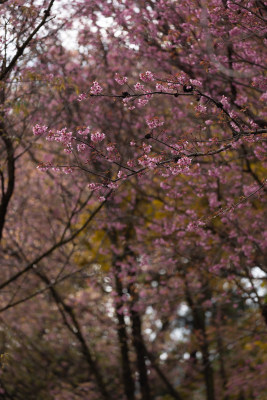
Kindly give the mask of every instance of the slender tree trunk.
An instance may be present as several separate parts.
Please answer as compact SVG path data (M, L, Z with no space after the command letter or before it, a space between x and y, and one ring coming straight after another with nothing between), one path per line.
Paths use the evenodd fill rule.
M156 362L152 354L147 350L146 345L145 347L146 353L150 361L153 368L167 388L169 393L174 399L178 400L182 400L182 398L181 396L173 386L168 379Z
M0 170L0 184L1 188L0 209L0 241L1 241L3 233L4 226L9 203L13 194L15 185L15 161L14 150L12 140L8 136L5 126L4 119L5 117L4 112L0 112L0 137L2 140L5 149L6 155L7 164L6 169L6 178L7 182L5 182L5 176L4 172ZM5 99L5 95L3 87L0 91L0 104L4 105Z
M123 294L123 285L119 275L121 271L121 267L116 262L123 260L126 256L124 248L123 254L120 256L113 254L113 264L115 271L115 282L116 292L118 296L120 301L116 302L115 307L118 324L117 329L118 339L120 348L122 368L122 375L125 397L126 395L127 400L135 400L135 382L133 378L129 356L128 336L127 331L124 315L120 312L120 308L122 307L124 303L122 298ZM110 230L109 235L110 239L113 244L118 247L118 240L116 230Z
M208 340L206 332L205 313L199 304L195 305L190 292L188 283L185 277L185 291L187 302L192 311L193 317L193 323L194 331L200 332L202 337L200 344L200 348L202 355L202 362L206 391L206 400L215 400L214 378L214 374L212 366L210 361L209 348Z
M134 284L130 284L127 289L132 299L130 310L130 315L132 331L132 340L133 346L135 350L136 356L139 385L140 383L141 399L144 400L152 400L149 383L147 370L146 359L146 350L145 348L142 334L141 319L138 312L134 311L133 307L136 303L137 297L134 286ZM130 249L127 244L131 238L132 231L132 227L130 223L125 234L126 244L124 247L123 254L118 258L125 260L130 256L134 257L135 255ZM114 231L109 232L112 242L118 246L118 241L115 229ZM126 363L126 355L124 352L125 361ZM127 375L127 379L129 379L129 372ZM122 287L121 292L122 294Z
M261 313L265 323L267 326L267 304L263 304L265 305L262 305L261 309Z
M216 314L213 322L215 327L216 327L216 332L217 346L219 357L219 367L222 383L222 388L224 392L224 395L223 400L229 400L229 395L225 394L227 390L227 385L228 381L226 372L225 368L224 351L223 347L224 347L223 339L222 334L220 329L221 309L216 307Z
M215 400L214 385L214 378L213 369L210 361L209 354L208 340L207 339L205 328L202 330L203 344L201 347L201 349L203 360L203 365L204 373L206 388L206 392L207 400Z
M225 364L223 352L223 343L222 338L220 332L217 332L217 346L219 355L220 373L222 381L222 384L224 392L226 392L227 388L227 377L225 369ZM226 394L225 394L223 399L225 400L229 400L229 396Z
M54 286L50 285L50 281L48 277L43 273L36 271L36 275L38 275L47 285L60 311L63 318L65 324L72 334L76 337L80 344L82 352L90 368L90 372L94 375L97 386L101 394L103 399L108 400L112 398L108 393L103 378L96 361L93 357L90 350L88 345L82 333L81 327L72 308L64 302L57 290ZM65 313L69 316L75 329L70 325L66 318Z
M131 308L130 313L132 325L133 345L135 349L137 358L137 364L139 376L140 389L142 397L142 400L153 400L150 393L150 389L148 377L146 361L146 352L143 340L141 326L141 319L138 313Z
M128 400L134 400L135 398L134 391L135 393L135 385L131 370L129 357L128 338L124 316L119 310L123 304L123 301L116 303L116 314L118 322L117 333L118 333L118 337L120 348L122 364L122 372L124 388L125 395ZM121 281L118 276L115 277L116 285L116 290L119 297L121 298L123 294Z

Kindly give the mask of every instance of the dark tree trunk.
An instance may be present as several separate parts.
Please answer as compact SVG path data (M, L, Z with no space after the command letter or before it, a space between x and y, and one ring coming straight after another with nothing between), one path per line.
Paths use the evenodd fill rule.
M194 331L200 332L202 337L200 344L200 348L202 355L202 361L203 371L206 389L206 400L215 400L214 379L214 375L212 366L210 361L208 340L206 332L205 313L200 304L194 304L190 291L189 286L187 281L185 279L185 291L187 302L192 311L193 317L193 325Z
M118 311L124 303L121 301L116 304L116 314L118 322L117 333L118 333L118 337L120 348L122 364L122 370L124 389L125 395L128 400L134 400L135 398L134 394L135 390L135 386L131 370L129 357L128 338L125 321L124 315L118 312ZM119 297L121 298L123 294L121 281L117 275L116 278L116 290Z
M135 349L137 358L137 364L139 376L140 389L142 397L142 400L151 400L152 398L150 393L150 389L147 370L146 359L146 352L145 347L143 341L141 326L141 319L138 313L132 309L131 309L130 313L132 325L133 345Z
M148 351L145 346L146 352L146 353L150 361L153 368L167 388L169 393L174 399L178 400L182 400L182 398L181 396L173 386L156 362L152 354L148 352Z
M80 342L82 352L89 366L90 371L93 375L95 379L96 384L103 399L108 400L112 398L108 393L103 378L96 361L93 357L90 350L88 345L82 333L82 331L73 309L65 303L56 289L50 282L49 278L43 273L36 271L36 275L38 275L47 285L60 311L63 318L65 324L70 331L76 338ZM75 329L74 330L67 320L65 313L69 316Z
M0 114L0 137L3 143L5 149L6 159L6 178L7 182L5 182L5 176L4 172L0 170L1 199L0 200L0 241L1 241L9 202L10 202L12 195L14 191L15 181L15 161L14 150L12 141L9 137L5 127L4 119L5 115L2 111ZM0 104L4 104L5 100L4 88L0 90Z

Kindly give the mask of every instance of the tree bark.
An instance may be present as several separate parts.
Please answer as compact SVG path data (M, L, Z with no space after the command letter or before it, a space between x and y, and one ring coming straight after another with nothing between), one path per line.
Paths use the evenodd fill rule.
M90 368L90 372L94 375L97 386L101 394L103 399L108 400L112 398L108 393L101 373L97 364L96 360L94 360L88 345L82 333L80 325L72 308L64 302L60 295L54 286L51 286L49 278L43 273L36 271L36 275L47 284L52 295L62 315L65 324L72 334L76 337L80 344L82 352ZM69 316L76 330L74 330L68 322L65 316L65 312Z
M3 142L5 148L7 164L6 163L7 175L7 183L5 186L5 176L4 171L0 170L1 186L2 192L1 196L0 205L0 242L3 235L3 231L5 223L8 206L14 191L15 183L15 161L14 150L12 141L9 137L5 127L4 118L4 112L0 112L0 136ZM2 88L0 94L0 104L4 104L5 98L4 88Z
M213 369L210 361L209 352L209 347L208 340L206 332L205 313L201 306L199 304L195 305L190 292L188 283L185 277L185 293L188 304L192 311L193 317L193 325L194 331L200 332L202 336L200 344L200 349L202 353L202 362L206 391L206 400L215 400L214 377Z
M149 352L148 351L145 346L146 353L150 361L153 368L167 388L169 393L174 399L178 400L182 400L182 398L181 396L173 386L168 379L156 362L152 354Z
M129 355L128 338L124 316L119 310L123 304L122 300L116 304L116 313L118 324L117 330L119 343L120 347L122 366L122 372L124 388L125 395L128 400L134 400L135 398L134 391L135 393L135 386L131 371ZM123 294L121 281L117 274L115 278L116 284L116 290L119 297L121 298Z
M135 349L137 358L137 364L139 376L140 389L142 397L141 396L142 400L151 400L152 398L150 393L150 389L147 370L146 359L146 352L143 340L142 334L141 323L141 319L138 313L131 308L130 313L132 325L133 345Z

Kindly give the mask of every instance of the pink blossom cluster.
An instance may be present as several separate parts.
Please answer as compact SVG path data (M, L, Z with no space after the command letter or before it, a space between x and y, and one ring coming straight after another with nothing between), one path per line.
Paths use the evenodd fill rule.
M143 149L145 153L150 153L152 146L150 145L145 144L147 143L143 143Z
M150 129L154 129L163 125L164 123L165 122L161 120L157 117L152 117L154 118L148 118L147 117L146 122Z
M142 81L147 82L154 81L155 79L155 78L152 72L150 71L146 71L145 73L141 73L139 76Z
M125 85L123 84L127 83L127 77L123 76L120 76L117 72L115 75L115 81L120 85Z
M199 105L195 107L195 110L200 113L205 113L207 111L207 107L203 105L199 104Z
M249 123L251 127L251 128L257 130L259 127L259 125L252 120L250 118Z
M51 130L49 131L47 137L46 135L46 140L49 141L55 141L61 143L65 146L64 151L64 152L69 154L73 152L72 141L75 139L72 132L67 132L67 128L64 128L55 132ZM43 126L36 125L33 129L33 133L36 135L40 135L44 133L47 133L47 127Z
M188 81L188 76L183 72L182 72L178 75L180 76L176 76L177 78L177 82L178 80L179 84L183 85L187 83Z
M128 160L127 162L127 166L131 167L132 169L135 165L135 161L133 160Z
M108 151L108 158L106 158L107 161L111 163L117 161L121 160L120 159L120 155L116 148L114 146L113 148L111 147L107 147L111 149L112 148L112 150L110 151L106 150Z
M160 183L160 187L164 190L170 190L171 188L171 186L167 184L165 184L167 183L163 181Z
M118 188L118 184L114 182L110 182L106 185L105 185L98 183L90 183L88 184L88 188L92 191L100 192L101 191L107 187L114 190ZM105 199L103 196L102 199L100 198L101 201L104 201Z
M77 144L77 150L78 152L82 152L85 151L86 147L86 144L82 143L83 144Z
M67 144L66 148L64 148L64 152L68 154L71 154L73 150L73 148L71 144Z
M96 132L91 134L91 141L95 143L97 143L103 141L105 138L105 134L98 131Z
M267 159L267 147L266 143L263 142L261 145L257 145L254 150L254 153L259 160L266 161Z
M194 221L189 223L186 230L189 232L194 232L200 234L202 233L203 229L201 231L201 227L205 224L201 221Z
M168 88L159 83L157 83L156 86L156 90L158 91L165 92L163 91L168 91Z
M82 93L78 96L77 101L79 101L80 102L86 99L87 97L88 96L84 93Z
M132 99L131 97L128 97L123 99L123 104L128 110L132 110L136 108L135 107L134 105L128 105L129 101L130 103Z
M145 99L151 100L150 99L154 96L149 92L151 91L146 90L144 91L148 94L145 95Z
M50 130L47 135L46 138L47 141L54 141L55 140L55 136L53 131L51 130Z
M198 86L201 87L202 86L202 82L200 80L194 79L190 79L190 83L194 86Z
M33 133L35 136L39 136L47 132L48 127L43 125L44 126L40 126L39 124L36 124L33 128Z
M181 173L184 173L188 171L192 161L189 157L184 157L180 158L176 164L176 165L170 167L170 172L171 170L172 175L177 175Z
M266 92L262 94L260 98L261 101L266 101L267 103L267 92Z
M213 124L213 121L211 120L206 120L205 122L206 126L207 124L208 126Z
M52 164L50 163L40 163L37 167L38 170L42 172L46 172L48 169L52 167Z
M53 138L49 140L53 140L53 139L57 142L59 142L63 144L68 147L71 146L71 143L73 139L73 134L71 131L67 132L67 128L62 128L64 129L59 130L58 129L54 135L51 132L51 137Z
M91 128L87 127L83 130L78 130L78 131L77 133L82 136L87 137L88 133L89 135L90 129Z
M62 168L62 170L65 174L69 174L73 173L73 168L72 168L70 166Z
M230 104L227 97L223 95L220 101L223 105L225 109L225 110L229 111L230 107Z
M115 148L114 144L109 144L106 148L107 152L112 152L116 149Z
M107 186L109 188L114 190L118 188L118 184L114 182L110 182Z
M144 91L145 90L144 85L143 85L139 82L138 82L134 85L134 89L137 91Z
M218 201L218 197L217 193L213 192L210 193L209 193L207 197L208 197L209 204L211 208L215 208L220 206L222 202Z
M125 174L120 170L117 175L118 178L121 179L125 179Z
M245 196L249 196L250 195L254 192L259 188L259 185L255 184L251 184L253 185L244 185L243 187L243 191Z
M90 93L94 95L99 95L103 90L103 89L99 84L97 81L94 81L92 86L90 90Z
M237 132L240 132L240 128L233 122L230 122L231 127Z
M138 107L145 107L143 106L147 105L149 100L146 98L141 98L143 99L138 99Z
M183 150L185 149L185 145L189 144L187 143L189 142L186 142L182 144L178 143L176 143L172 144L172 148L173 147L177 150L173 150L170 152L174 155L179 155L179 151ZM168 138L166 138L165 141L168 141Z
M73 168L69 166L63 167L53 166L52 163L49 162L45 163L41 162L37 167L38 170L42 172L45 172L49 170L50 169L53 171L58 172L62 171L63 172L66 174L70 174L73 172Z
M75 138L72 132L67 132L67 128L62 128L64 129L57 130L56 132L50 131L52 130L49 131L47 137L46 135L46 140L50 142L54 141L60 143L62 143L65 148L64 147L64 152L68 154L71 154L73 150L72 143Z
M143 167L149 168L150 169L154 169L156 168L158 164L162 159L159 155L159 157L151 157L146 154L138 160L138 163Z
M96 183L89 183L88 186L89 189L93 191L99 191L104 187L100 184Z

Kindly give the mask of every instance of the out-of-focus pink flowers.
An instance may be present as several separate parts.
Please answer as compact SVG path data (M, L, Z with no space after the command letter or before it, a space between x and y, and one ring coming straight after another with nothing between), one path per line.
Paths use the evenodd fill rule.
M91 135L91 140L92 142L97 143L103 141L105 138L105 134L98 131L92 134Z
M92 86L90 90L90 93L94 95L99 95L103 90L103 89L99 84L97 81L94 81Z
M40 126L39 124L36 124L33 128L33 133L35 136L39 136L47 132L48 127L43 125L44 126Z

